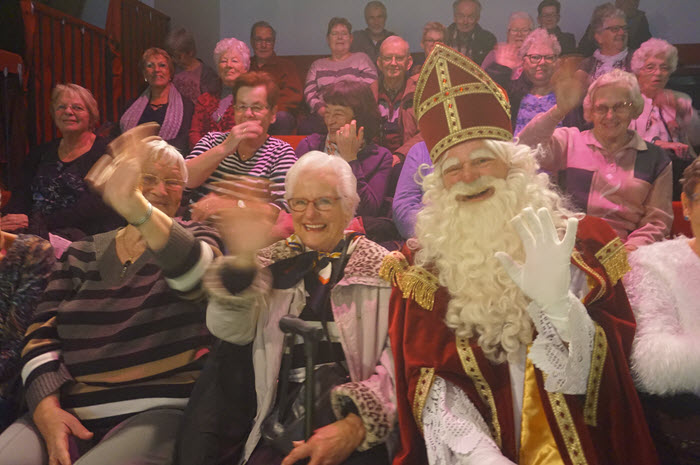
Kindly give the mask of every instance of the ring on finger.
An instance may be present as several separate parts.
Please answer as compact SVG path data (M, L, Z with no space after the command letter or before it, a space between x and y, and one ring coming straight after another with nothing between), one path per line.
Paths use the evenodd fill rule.
M242 200L238 200L237 204L239 208L245 208L246 206L245 202Z

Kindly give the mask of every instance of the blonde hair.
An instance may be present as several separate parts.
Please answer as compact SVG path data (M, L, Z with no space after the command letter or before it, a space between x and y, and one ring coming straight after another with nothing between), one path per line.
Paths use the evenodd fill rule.
M87 89L79 85L72 83L66 83L64 84L57 84L52 91L51 96L51 116L55 119L56 106L59 99L66 93L72 93L78 96L83 102L89 114L89 130L93 131L96 127L99 120L99 112L98 105L92 93Z

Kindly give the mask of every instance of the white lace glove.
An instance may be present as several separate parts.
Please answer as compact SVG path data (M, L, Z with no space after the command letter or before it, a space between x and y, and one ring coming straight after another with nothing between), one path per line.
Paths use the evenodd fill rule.
M565 329L569 307L569 289L571 277L570 266L570 259L575 241L578 224L577 218L569 218L564 238L560 241L549 210L543 207L536 213L529 206L511 221L522 241L526 256L524 264L516 263L506 252L496 252L496 257L519 288L550 318L559 331ZM566 334L561 334L562 339L569 340Z

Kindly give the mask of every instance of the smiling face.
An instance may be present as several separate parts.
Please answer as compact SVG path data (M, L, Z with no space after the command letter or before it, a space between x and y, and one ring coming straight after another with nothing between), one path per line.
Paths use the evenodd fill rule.
M332 54L334 56L342 57L350 53L350 49L352 42L352 35L344 24L336 24L331 30L327 37L327 41Z
M403 40L390 38L385 40L380 48L380 53L377 62L378 67L385 79L389 81L403 81L408 71L412 64L412 58L409 52L407 44Z
M236 51L230 50L222 54L217 65L217 72L224 86L228 87L232 87L236 78L246 71L245 65L240 55Z
M487 147L483 140L471 140L456 145L447 150L441 163L441 173L444 185L448 190L459 183L467 183L469 194L461 195L456 199L466 202L477 202L490 198L495 192L495 187L488 185L482 185L483 181L478 181L483 177L491 177L499 179L506 179L509 171L509 166Z
M602 29L594 35L595 39L599 46L601 53L607 56L611 56L621 52L627 47L627 41L628 37L626 19L617 17L612 17L605 20Z
M471 32L479 21L480 17L478 5L470 1L464 1L455 6L453 14L454 14L453 18L457 29L461 32Z
M255 54L259 59L266 60L272 56L274 52L274 47L275 43L272 29L262 26L256 28L253 35L252 44L253 50Z
M598 88L592 98L591 118L594 126L593 130L594 134L599 141L609 140L620 141L626 137L629 124L633 118L629 92L625 87L614 85L609 85Z
M638 72L637 77L641 92L647 97L652 98L661 90L665 88L671 74L671 66L666 62L664 54L662 54L648 57L642 67Z
M538 61L533 63L531 57L535 55L547 56L556 55L551 45L547 43L533 43L527 51L527 55L523 59L523 71L530 81L536 86L540 86L547 85L550 81L556 69L556 61L548 64L543 57Z
M324 115L324 121L328 130L328 140L331 142L335 142L336 132L345 125L351 123L355 116L352 108L347 106L330 104L331 105L327 105L326 111Z
M367 9L365 13L365 19L368 27L371 33L377 35L381 34L385 27L386 15L382 8L375 6Z
M174 217L180 205L184 185L183 176L179 169L176 165L169 166L162 162L158 161L156 162L149 160L144 165L142 172L142 181L141 186L143 195L152 205L171 217Z
M296 233L305 245L312 250L329 252L333 250L338 243L343 237L343 233L351 218L343 209L338 192L337 178L333 172L326 170L310 170L303 173L296 182L292 190L294 199L304 199L310 201L304 211L291 211L295 235ZM312 201L325 197L331 205L329 210L319 211Z
M153 55L144 63L144 76L150 87L157 89L163 89L168 85L171 79L170 69L169 68L167 59L161 55Z
M539 16L538 17L538 23L545 29L549 31L557 27L560 17L558 12L556 6L547 6L543 7Z
M64 91L54 105L54 120L57 127L62 134L72 133L76 134L88 131L90 130L90 115L85 103L78 94L71 91Z

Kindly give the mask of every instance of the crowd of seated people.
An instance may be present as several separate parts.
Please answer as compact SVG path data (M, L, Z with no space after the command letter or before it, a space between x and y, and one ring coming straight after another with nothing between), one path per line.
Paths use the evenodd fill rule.
M645 362L663 356L681 358L689 348L678 344L677 352L657 353L654 337L669 338L688 329L682 279L662 285L651 279L659 275L657 254L678 254L680 264L699 254L693 238L668 242L674 217L673 201L679 201L694 234L699 227L697 152L700 148L700 118L689 95L667 88L678 65L678 49L666 41L652 36L638 0L621 0L596 6L581 42L558 26L563 10L558 0L541 0L536 19L524 10L510 13L505 43L479 25L483 6L479 0L455 0L451 25L428 20L420 38L424 57L413 58L408 40L386 29L387 7L375 0L364 5L365 29L355 30L346 18L332 17L325 33L331 56L315 60L304 77L293 60L275 54L277 31L265 20L252 23L249 46L238 38L223 38L214 46L214 70L198 59L194 35L182 28L169 32L163 48L143 50L140 63L146 89L123 109L108 135L96 135L100 117L92 92L75 84L57 84L51 93L50 112L60 138L32 149L24 160L20 179L0 209L0 428L10 427L0 438L0 463L119 464L141 459L168 464L175 448L177 464L211 463L191 448L221 455L223 436L183 445L188 419L202 414L184 410L205 362L210 390L231 382L251 405L237 417L236 439L227 450L248 463L290 463L308 457L333 463L389 463L395 446L396 390L388 337L390 284L376 280L383 256L414 243L419 212L426 206L424 180L447 175L451 167L435 164L436 141L425 139L419 117L433 107L421 93L434 84L444 93L460 82L426 82L422 71L433 69L448 47L467 57L465 94L485 89L501 94L512 142L531 151L534 165L577 215L602 218L631 258L631 305L641 324L631 355L645 409L659 453L673 463L681 445L673 436L679 401L693 406L687 425L698 425L699 376L680 377L668 385L649 382L665 361ZM265 440L266 419L293 406L276 404L281 394L301 397L302 376L289 385L275 384L284 366L279 317L292 313L322 329L331 349L322 363L344 367L346 379L336 390L314 438L283 452ZM465 161L481 179L500 177L491 157ZM450 121L454 125L489 117L476 108ZM304 351L294 348L293 371L303 372ZM241 368L226 376L217 370L226 363L241 363ZM462 195L468 202L490 193L486 188ZM656 304L661 297L679 307L673 312ZM229 255L212 267L205 279L206 267L220 254ZM435 292L412 288L402 298ZM647 298L648 287L661 289L654 299ZM362 305L368 314L352 314Z

